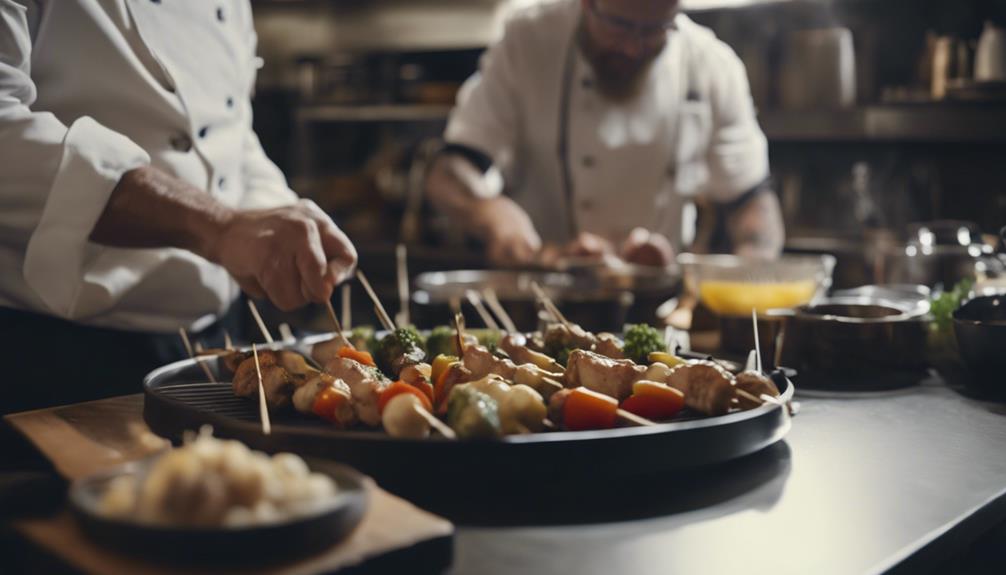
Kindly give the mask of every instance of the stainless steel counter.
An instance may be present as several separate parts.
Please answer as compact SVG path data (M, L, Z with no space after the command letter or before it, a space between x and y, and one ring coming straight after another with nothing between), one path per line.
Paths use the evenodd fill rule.
M525 510L536 526L459 527L453 573L578 573L582 574L715 573L802 573L827 574L878 573L897 566L914 570L953 554L981 533L1006 519L1006 406L972 401L934 379L911 389L869 397L801 397L801 409L786 441L743 461L681 477L649 479L647 484L608 486L615 494L597 494L607 505L580 494L548 513Z

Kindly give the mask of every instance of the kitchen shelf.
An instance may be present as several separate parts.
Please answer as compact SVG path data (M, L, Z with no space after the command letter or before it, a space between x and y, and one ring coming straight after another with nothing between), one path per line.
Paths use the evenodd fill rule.
M1006 143L1006 104L975 105L926 104L922 105L879 105L832 111L768 111L759 114L759 121L768 139L774 142L863 142L876 141L942 143Z
M333 104L309 104L298 107L296 111L296 117L299 122L306 123L318 123L387 122L421 122L446 121L453 106L445 105L431 105L409 104L355 105Z

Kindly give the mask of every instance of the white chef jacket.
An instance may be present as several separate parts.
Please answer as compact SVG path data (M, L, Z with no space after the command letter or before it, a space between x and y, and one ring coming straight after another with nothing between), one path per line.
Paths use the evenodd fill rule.
M678 250L694 228L694 217L683 218L685 205L699 193L716 202L731 201L768 178L767 142L757 122L744 67L732 50L705 28L678 14L668 35L668 43L651 68L638 95L623 103L611 103L596 91L592 69L574 41L581 3L577 0L547 0L519 8L507 16L502 37L485 52L478 72L464 84L446 130L445 140L485 152L503 172L510 195L528 212L544 241L565 242L577 231L589 231L619 243L637 225L665 234ZM559 141L564 130L571 195L565 191ZM568 123L561 125L564 86L567 91Z
M229 206L270 208L296 201L279 169L266 157L252 128L250 98L259 61L255 56L256 41L249 0L0 0L0 245L0 304L101 326L168 333L183 325L198 331L227 309L239 289L224 269L181 249L119 249L97 245L87 240L123 172L149 163L195 186Z

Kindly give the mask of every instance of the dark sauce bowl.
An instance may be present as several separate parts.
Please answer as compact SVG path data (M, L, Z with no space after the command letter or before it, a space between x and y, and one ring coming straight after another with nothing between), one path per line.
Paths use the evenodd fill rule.
M953 313L953 329L961 357L968 371L967 385L970 390L982 396L1001 399L1006 398L1006 295L976 297L967 302Z

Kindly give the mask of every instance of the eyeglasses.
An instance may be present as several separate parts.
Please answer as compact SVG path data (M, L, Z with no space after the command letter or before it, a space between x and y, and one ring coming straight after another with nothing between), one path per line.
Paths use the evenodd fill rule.
M589 0L588 5L593 16L597 18L612 35L627 39L638 39L644 43L653 44L662 42L667 32L676 28L674 17L659 23L643 23L627 19L611 14L606 14L598 9L596 0Z

